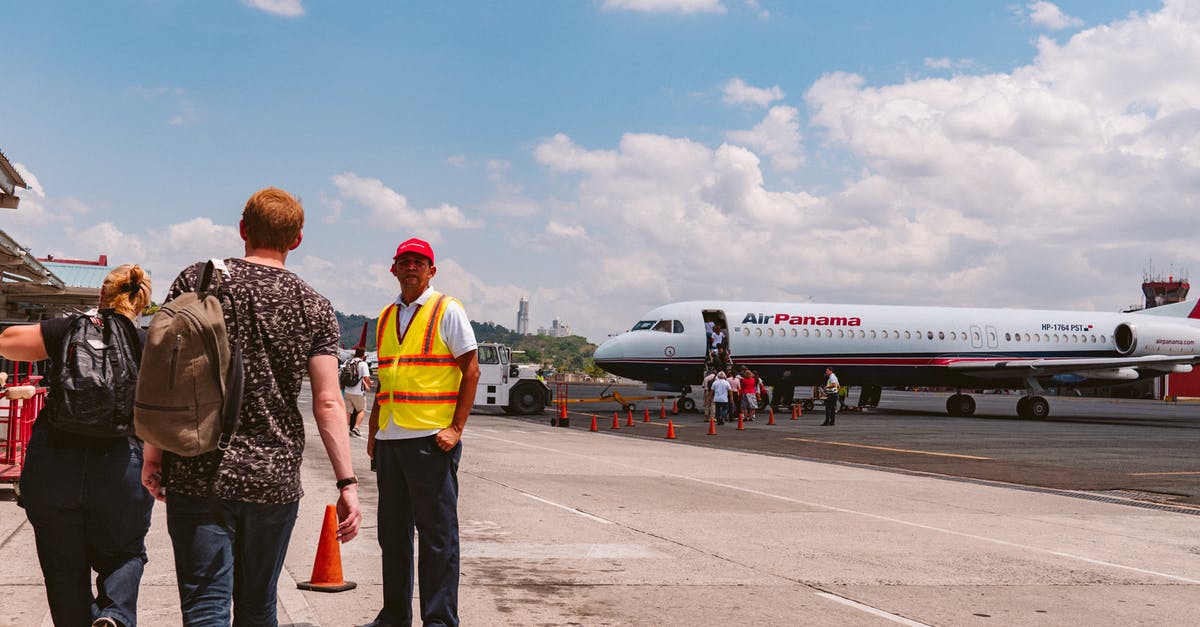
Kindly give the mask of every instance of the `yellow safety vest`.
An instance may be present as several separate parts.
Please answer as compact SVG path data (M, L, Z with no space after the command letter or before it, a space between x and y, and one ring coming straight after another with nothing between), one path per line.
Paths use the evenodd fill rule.
M447 305L456 300L435 291L413 316L407 330L399 329L399 308L393 303L382 311L377 322L378 375L381 384L375 400L380 405L379 430L385 430L392 424L404 429L419 430L442 429L452 424L462 373L456 360L441 336L440 323Z

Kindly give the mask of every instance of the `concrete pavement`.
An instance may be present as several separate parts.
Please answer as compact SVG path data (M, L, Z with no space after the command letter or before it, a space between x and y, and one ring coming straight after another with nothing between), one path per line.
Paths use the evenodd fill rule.
M1200 624L1200 550L1195 517L1012 487L692 446L675 441L633 439L586 431L586 426L561 429L494 416L475 415L468 424L460 473L463 552L461 615L465 625L725 625L729 624L922 625ZM280 624L340 626L367 623L379 608L381 585L375 519L376 494L361 439L352 439L366 520L359 538L341 547L345 576L359 584L356 590L335 594L297 591L293 582L309 578L325 504L335 497L333 476L312 428L303 471L306 491L281 582ZM0 501L0 625L49 625L31 532L16 504ZM157 507L149 541L151 559L142 588L142 625L179 625L170 549L162 507Z

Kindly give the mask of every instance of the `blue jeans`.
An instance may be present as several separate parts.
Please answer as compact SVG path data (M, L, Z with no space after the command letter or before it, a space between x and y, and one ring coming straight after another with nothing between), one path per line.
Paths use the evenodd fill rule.
M715 401L716 409L716 420L722 423L730 418L730 401Z
M50 427L44 419L34 425L20 481L23 504L35 534L35 543L44 578L51 615L56 625L90 625L94 619L105 615L127 626L135 626L139 586L147 558L145 544L154 500L141 485L142 448L140 442L126 438L100 440L61 432ZM91 571L96 570L96 596L92 594Z
M276 625L276 587L298 511L298 501L285 504L263 504L199 498L167 492L167 520L174 551L176 574L184 624L189 627L230 626L232 614L234 625Z
M442 451L435 442L435 435L412 440L376 440L375 455L379 496L378 513L378 535L382 553L384 606L376 618L381 622L404 626L412 625L414 529L418 532L421 619L425 625L458 626L458 591L460 559L457 507L458 485L457 472L462 450L461 442L449 452Z

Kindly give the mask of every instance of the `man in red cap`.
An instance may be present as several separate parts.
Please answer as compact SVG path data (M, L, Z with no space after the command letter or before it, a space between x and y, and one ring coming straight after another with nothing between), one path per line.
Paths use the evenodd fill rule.
M400 285L400 295L378 316L377 335L379 388L371 414L368 453L376 466L379 492L378 534L383 556L383 606L373 625L408 625L412 624L413 560L413 529L418 533L421 620L426 625L458 625L459 536L457 518L457 472L462 450L460 438L472 407L479 376L475 337L466 313L460 302L429 287L436 270L433 248L426 241L413 238L398 245L391 270Z

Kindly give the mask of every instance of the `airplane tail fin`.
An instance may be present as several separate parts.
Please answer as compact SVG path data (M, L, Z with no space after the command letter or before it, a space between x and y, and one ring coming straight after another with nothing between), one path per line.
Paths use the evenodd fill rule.
M1200 299L1193 299L1171 304L1159 306L1137 312L1142 314L1169 317L1184 317L1192 319L1200 319Z

